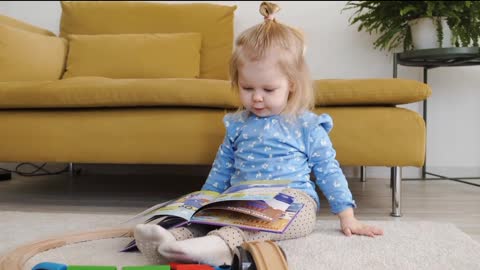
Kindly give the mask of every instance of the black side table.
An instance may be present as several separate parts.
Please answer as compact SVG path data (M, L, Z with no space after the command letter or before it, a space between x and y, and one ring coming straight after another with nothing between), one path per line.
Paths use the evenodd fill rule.
M408 51L400 53L394 53L393 57L393 77L397 79L397 66L399 65L419 67L423 67L423 82L427 84L428 70L439 67L451 67L480 65L480 47L451 47L449 48L428 49ZM462 180L457 177L449 177L425 171L427 159L425 156L425 163L422 169L422 179L426 179L426 175L430 175L441 178L460 182L476 186L480 186L480 185ZM423 119L427 125L427 98L423 102ZM480 179L480 177L460 177L463 179Z

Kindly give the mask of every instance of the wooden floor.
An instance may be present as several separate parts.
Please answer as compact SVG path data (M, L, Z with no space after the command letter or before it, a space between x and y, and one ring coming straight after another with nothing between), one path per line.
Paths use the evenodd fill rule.
M96 213L129 214L135 214L155 204L178 196L199 189L203 183L206 175L191 175L187 173L180 174L142 175L84 175L73 177L65 175L26 177L15 176L11 181L0 181L0 210L17 211ZM361 220L420 220L452 223L480 243L480 187L473 186L446 180L433 180L403 181L402 188L402 217L396 218L390 216L391 206L391 192L388 179L369 179L365 184L356 179L349 179L349 184L358 207L355 211L357 217ZM337 219L334 215L330 214L326 201L321 197L322 209L320 213L320 218L331 219Z

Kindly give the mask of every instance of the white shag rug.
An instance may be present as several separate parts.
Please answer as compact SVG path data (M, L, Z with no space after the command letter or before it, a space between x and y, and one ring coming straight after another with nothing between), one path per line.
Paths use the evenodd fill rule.
M480 244L451 224L428 222L386 221L364 221L370 224L374 224L384 228L385 236L373 238L359 236L345 237L338 229L338 220L319 220L314 232L306 238L287 240L278 243L286 253L290 269L300 270L307 269L469 269L480 269ZM131 217L126 215L113 215L19 212L0 212L0 257L20 245L56 236L112 227L118 228L122 222ZM115 238L110 239L82 242L40 253L30 259L24 269L30 269L37 263L46 261L79 265L114 265L118 267L149 264L139 252L122 253L117 252L132 239L130 238Z

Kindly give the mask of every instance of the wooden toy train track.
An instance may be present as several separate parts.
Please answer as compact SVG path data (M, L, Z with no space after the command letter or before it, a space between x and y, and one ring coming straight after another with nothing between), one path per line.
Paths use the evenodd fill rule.
M119 228L115 229L109 229L79 233L66 235L48 239L21 246L10 252L0 259L0 270L23 270L26 263L30 258L42 252L72 244L89 241L112 238L133 237L133 233L132 229L126 228ZM287 270L288 266L284 252L274 241L253 241L242 244L236 251L231 267L232 270Z
M52 238L21 246L10 252L0 259L0 270L22 270L26 262L32 257L39 253L52 249L62 247L66 245L73 244L81 242L112 238L133 237L132 229L124 228L119 228L117 229L110 229L80 233L65 235L60 237Z
M235 270L283 270L288 270L288 265L285 254L281 248L273 241L253 241L244 243L238 248L233 259L231 270Z

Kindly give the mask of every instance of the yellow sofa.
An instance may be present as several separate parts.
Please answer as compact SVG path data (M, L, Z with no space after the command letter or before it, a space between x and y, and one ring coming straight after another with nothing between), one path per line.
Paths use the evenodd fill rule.
M202 3L174 4L137 2L63 2L59 37L48 31L0 14L0 36L7 37L0 52L0 122L5 129L0 134L0 161L148 164L211 164L224 135L222 120L225 113L236 108L238 102L228 80L228 64L233 45L233 21L236 7ZM425 151L425 125L421 116L415 112L395 106L426 99L432 92L427 85L416 81L396 79L353 79L347 80L323 79L315 81L317 113L328 113L334 118L334 128L331 135L340 164L344 166L383 166L395 168L393 177L392 212L394 216L400 216L400 194L401 180L398 169L405 166L423 166Z

